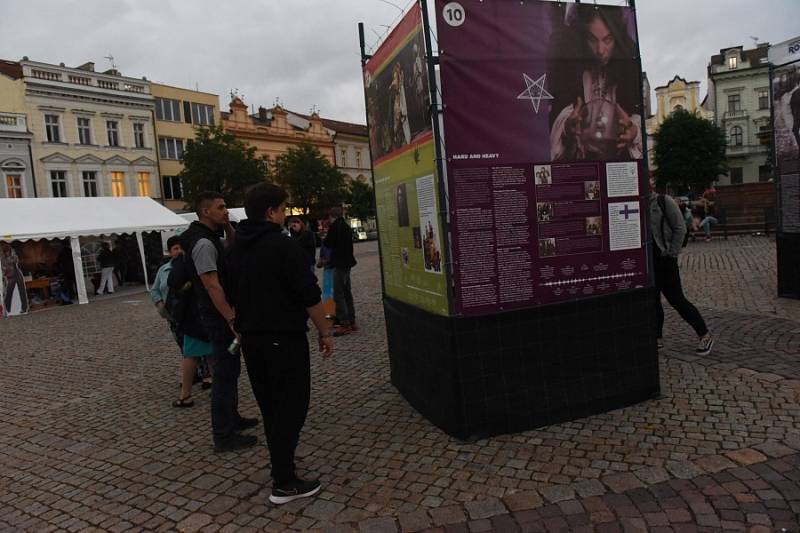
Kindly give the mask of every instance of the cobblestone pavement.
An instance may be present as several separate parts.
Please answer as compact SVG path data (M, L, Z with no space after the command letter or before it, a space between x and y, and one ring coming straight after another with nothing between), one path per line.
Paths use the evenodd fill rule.
M732 238L728 241L690 244L682 260L687 292L701 309L718 339L712 356L700 359L692 355L696 338L674 313L668 311L662 367L662 398L624 409L523 433L467 443L452 440L416 413L390 384L375 243L358 244L354 287L361 331L338 340L337 352L331 360L313 359L312 404L299 449L299 471L320 476L324 487L318 497L277 507L269 504L268 453L263 445L241 453L221 455L211 453L208 395L196 387L194 408L181 410L169 406L178 393L178 354L166 328L143 295L122 297L0 321L0 531L101 530L257 531L314 530L335 532L450 531L800 531L800 303L774 298L774 243L765 237ZM249 417L258 415L245 375L241 381L241 412Z

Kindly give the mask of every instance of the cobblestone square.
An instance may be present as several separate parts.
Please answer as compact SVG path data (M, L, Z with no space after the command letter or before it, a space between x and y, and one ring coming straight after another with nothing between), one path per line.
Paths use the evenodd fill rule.
M300 474L319 475L324 488L318 497L276 506L269 503L268 454L259 425L259 446L242 453L212 454L208 394L194 387L195 408L175 409L169 405L177 396L179 355L167 329L144 294L103 300L86 306L71 306L0 321L0 531L274 531L297 530L384 532L411 531L800 531L800 302L775 297L775 243L771 238L745 236L688 245L681 259L685 291L702 312L717 340L710 357L694 357L695 334L667 306L666 347L661 356L662 397L617 411L522 433L466 443L453 440L416 413L391 385L380 291L379 261L375 242L357 244L353 281L360 332L339 339L333 359L312 358L312 400L299 451ZM241 413L246 416L259 416L245 375L240 382Z

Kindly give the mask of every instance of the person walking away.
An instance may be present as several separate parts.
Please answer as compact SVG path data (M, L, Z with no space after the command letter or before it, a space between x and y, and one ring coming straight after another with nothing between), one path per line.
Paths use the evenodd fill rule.
M227 300L224 287L226 270L226 264L223 245L218 235L223 229L226 236L226 245L230 246L235 237L235 232L229 221L227 207L221 194L214 192L202 192L197 196L195 209L198 217L181 236L181 243L189 259L194 301L199 320L207 334L212 346L211 364L214 377L211 392L211 419L215 453L221 453L254 446L258 440L254 437L242 435L238 432L257 425L258 419L241 417L238 411L238 383L240 372L240 353L232 341L238 338L233 326L235 315Z
M351 230L342 215L342 208L333 206L330 211L330 218L331 222L323 244L331 250L329 264L333 269L333 278L334 286L333 290L336 309L336 317L338 325L335 334L339 336L349 334L358 329L356 325L356 314L351 287L351 270L357 263L353 253L353 243Z
M319 350L326 359L333 353L334 347L330 322L325 318L316 277L308 270L308 255L295 239L285 237L281 232L288 195L284 190L272 184L262 183L249 190L244 201L247 218L239 224L236 240L229 253L229 282L231 302L236 312L235 329L241 333L242 348L250 382L264 421L264 428L271 461L272 492L269 498L272 503L282 504L317 493L321 489L319 480L301 480L296 473L294 457L300 434L308 412L310 393L310 360L307 323L310 318L318 332Z
M703 318L697 309L685 296L682 288L678 263L678 257L683 245L686 227L683 217L675 201L669 196L657 193L651 180L651 192L649 198L650 226L653 243L653 256L655 284L658 291L657 311L657 342L659 350L663 348L663 334L664 312L661 300L662 294L667 301L695 331L699 339L698 345L695 351L696 355L707 355L711 352L714 342Z
M296 239L301 248L305 251L309 258L309 263L311 271L314 272L316 259L316 244L314 235L306 229L305 225L301 219L293 217L289 221L289 229L291 237Z
M114 294L114 285L113 276L115 263L113 254L108 243L104 241L101 245L101 250L97 256L97 260L101 269L101 280L95 295L102 295L104 290L109 294Z

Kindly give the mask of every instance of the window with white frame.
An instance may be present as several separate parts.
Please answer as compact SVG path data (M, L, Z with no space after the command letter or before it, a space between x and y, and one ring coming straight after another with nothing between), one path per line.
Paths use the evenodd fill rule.
M45 114L45 121L47 142L53 143L57 143L61 142L60 130L59 115L49 114Z
M167 121L181 121L180 108L180 101L172 99L156 98L155 106L157 119Z
M191 122L196 125L214 125L213 116L213 106L191 102Z
M730 146L742 146L743 142L743 129L739 126L733 126L730 131L729 142Z
M78 140L79 144L84 145L91 145L91 123L89 118L83 117L77 117Z
M108 143L108 146L116 147L120 146L119 139L119 125L117 121L113 120L107 120L106 123Z
M138 195L145 197L151 195L150 178L150 172L137 172L137 183Z
M178 176L162 176L163 192L165 200L178 200L183 199L182 183Z
M738 68L738 56L734 55L728 57L728 68L732 70Z
M731 113L738 113L741 109L741 98L739 94L728 94L728 111Z
M133 124L134 143L136 148L145 148L144 124L138 122Z
M181 158L183 153L184 147L183 140L169 137L159 137L159 154L162 159L168 159L177 160Z
M23 198L23 194L22 177L20 174L6 174L5 178L6 192L6 198Z
M122 197L126 195L125 178L125 172L116 171L111 173L112 189L112 195L115 197Z
M340 166L343 167L347 167L347 150L345 149L341 149L340 152Z
M82 185L83 193L84 197L98 197L98 192L97 171L82 171Z
M66 171L62 170L51 170L50 173L51 197L68 197L67 190Z
M769 108L769 93L768 89L758 89L758 110L764 110Z
M361 151L359 150L357 150L355 154L356 168L361 168L362 158Z

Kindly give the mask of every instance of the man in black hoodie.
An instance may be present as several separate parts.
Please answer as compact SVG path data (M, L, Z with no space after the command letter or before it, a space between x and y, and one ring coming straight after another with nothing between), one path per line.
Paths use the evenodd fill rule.
M349 334L357 330L355 319L355 310L351 287L350 269L356 265L356 260L353 253L353 244L352 231L342 215L342 208L333 206L330 211L331 223L323 244L331 250L329 265L334 269L333 273L334 297L338 327L336 331L337 336Z
M333 353L332 329L325 317L316 278L308 267L308 257L296 240L282 233L288 195L282 188L265 183L253 187L245 197L246 220L239 224L236 240L228 255L228 281L230 301L235 310L235 330L241 334L242 349L252 388L263 417L266 438L271 457L273 485L270 501L279 504L315 494L320 490L319 480L300 480L295 473L294 454L309 406L310 390L310 362L307 320L311 319L319 333L319 349L325 358Z

